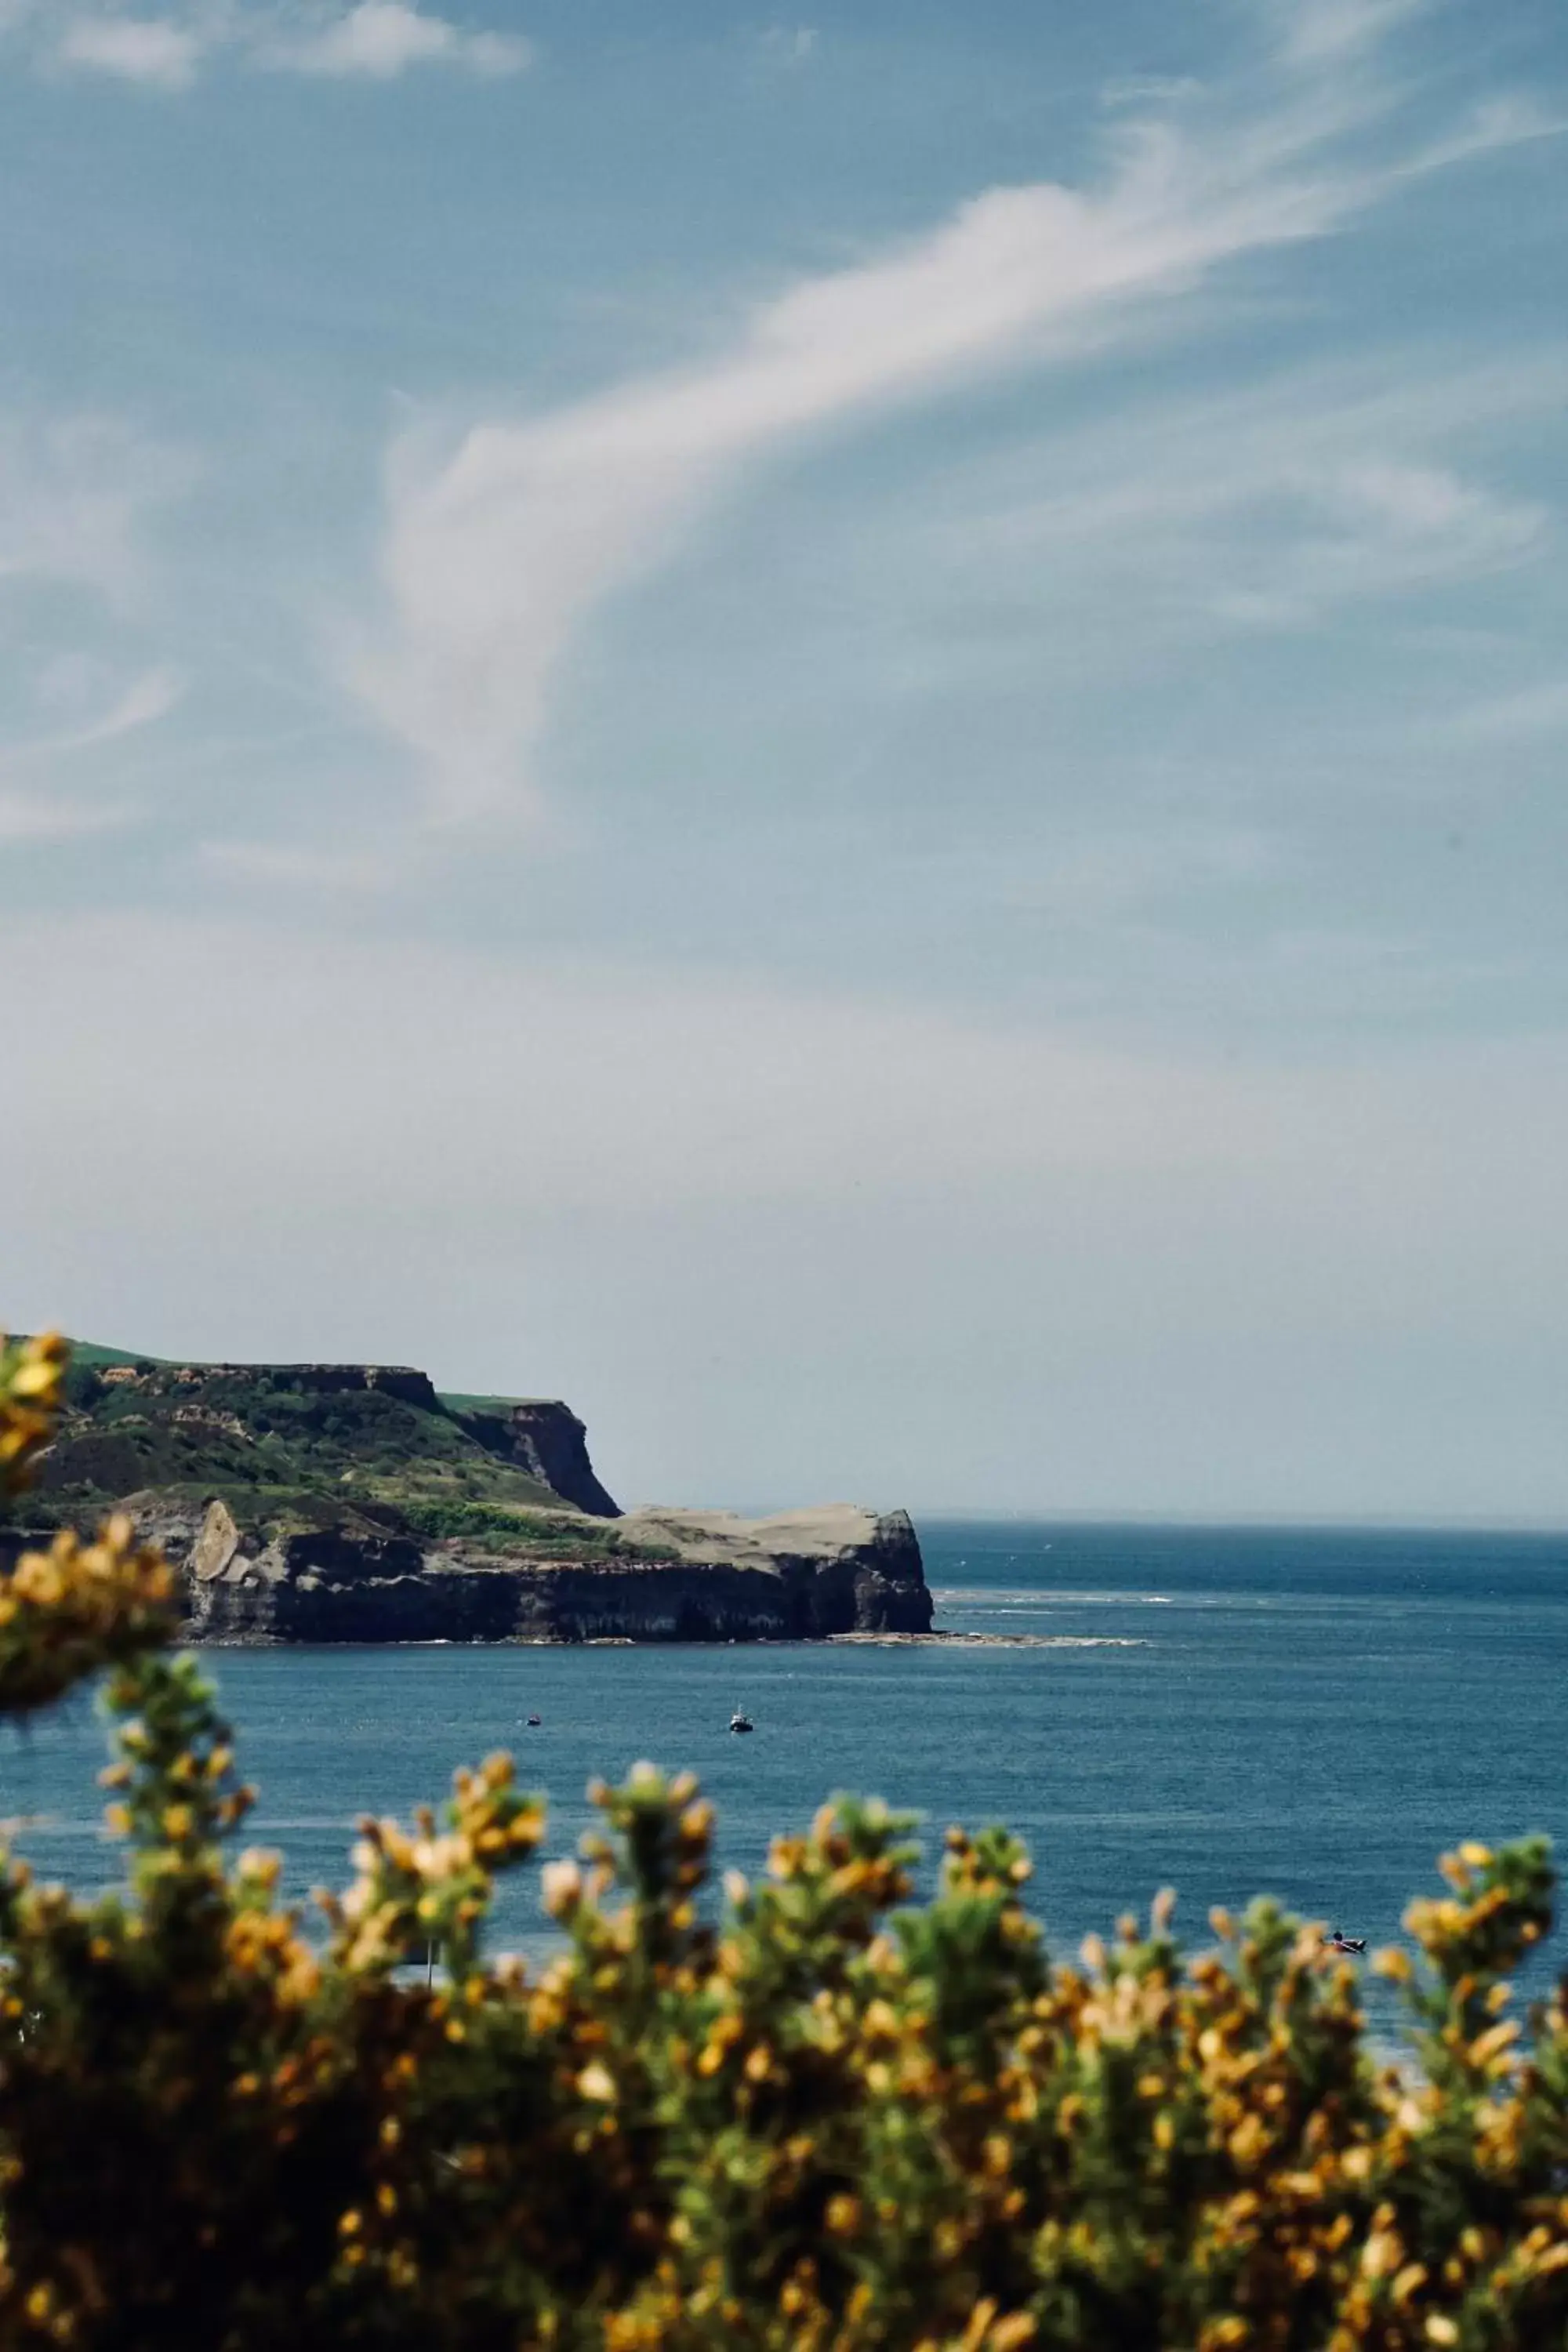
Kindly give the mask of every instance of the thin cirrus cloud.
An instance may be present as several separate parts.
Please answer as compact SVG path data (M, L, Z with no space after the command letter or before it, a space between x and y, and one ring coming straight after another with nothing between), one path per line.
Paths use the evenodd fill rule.
M1303 487L1303 509L1315 527L1303 531L1292 554L1271 581L1215 596L1216 608L1224 616L1284 625L1344 600L1372 598L1437 580L1458 579L1507 567L1527 556L1542 541L1546 511L1535 503L1506 499L1442 467L1414 465L1381 457Z
M68 730L9 751L0 749L0 770L8 759L47 755L51 757L95 749L163 720L183 699L186 685L178 672L165 666L146 671L132 679L104 710Z
M1135 403L1073 432L1047 436L950 478L939 509L911 521L902 562L1035 576L1054 608L1066 599L1101 638L1097 663L1149 643L1149 632L1306 626L1334 608L1493 573L1532 559L1551 544L1551 515L1539 502L1501 492L1482 478L1473 451L1518 421L1557 415L1568 386L1568 355L1559 349L1481 365L1459 365L1452 350L1416 346L1387 362L1316 366L1196 400ZM1135 638L1102 629L1106 600L1142 623ZM1072 659L1085 659L1082 628L1068 628Z
M186 680L172 664L146 659L149 635L157 630L156 567L144 542L147 517L187 486L192 471L181 453L104 417L0 415L0 585L21 625L12 638L4 687L29 715L0 735L0 845L61 842L124 826L142 814L129 802L93 800L75 781L75 761L91 773L91 755L165 720L184 698ZM30 621L38 610L58 609L61 590L68 592L71 637L46 657Z
M161 722L178 706L185 691L184 680L174 669L161 666L132 677L104 708L63 730L22 742L0 743L0 845L59 843L121 829L139 819L141 807L121 799L104 801L65 787L64 769L75 755L92 752ZM25 781L41 771L47 779L42 787Z
M226 53L249 69L329 79L389 81L419 66L446 66L488 79L514 74L530 62L530 44L517 37L463 26L405 0L191 0L167 13L141 16L116 7L46 11L26 7L10 18L10 28L26 38L37 64L48 70L97 74L152 90L179 91L190 89L206 66Z
M381 614L341 656L346 681L372 719L413 755L437 825L490 820L537 801L536 754L561 669L584 625L611 597L658 570L718 496L783 445L1024 363L1069 356L1139 328L1230 261L1339 230L1413 167L1411 156L1367 158L1367 139L1398 105L1373 55L1379 36L1409 7L1389 0L1321 0L1306 11L1282 11L1272 57L1214 90L1178 89L1166 106L1117 126L1103 176L1082 189L1046 183L994 188L972 199L933 231L858 266L803 281L760 307L720 356L698 367L641 377L537 418L477 424L453 446L405 435L392 451L380 568ZM1347 517L1347 539L1419 541L1465 502L1465 487L1409 468L1342 479L1334 494ZM1465 152L1536 132L1496 112L1460 142ZM1304 581L1302 596L1332 588Z
M1426 5L1426 0L1279 0L1277 14L1283 40L1289 55L1301 61L1345 60L1374 45Z

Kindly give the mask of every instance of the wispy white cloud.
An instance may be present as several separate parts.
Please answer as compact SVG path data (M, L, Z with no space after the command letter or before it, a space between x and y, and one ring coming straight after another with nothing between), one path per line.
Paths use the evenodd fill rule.
M184 90L194 81L204 45L194 27L165 18L143 18L116 16L80 18L66 26L55 54L58 64L164 90Z
M1336 606L1474 577L1515 564L1543 544L1549 516L1539 503L1509 498L1437 464L1416 464L1384 452L1312 465L1294 463L1283 451L1274 476L1209 480L1207 501L1195 488L1184 503L1186 530L1157 550L1145 539L1144 556L1165 561L1170 579L1184 572L1195 614L1246 625L1287 628L1311 623ZM1261 536L1247 524L1267 508L1271 529Z
M1330 605L1489 572L1523 558L1543 541L1547 511L1536 503L1508 499L1438 466L1421 466L1386 457L1286 485L1300 501L1296 527L1282 551L1264 561L1269 578L1215 593L1215 610L1235 618L1283 625L1311 618Z
M1480 101L1454 129L1417 150L1394 171L1393 177L1414 177L1480 158L1493 152L1562 136L1568 128L1568 120L1559 109L1549 108L1531 93L1510 93Z
M121 830L142 818L142 804L112 792L107 795L84 790L74 772L79 755L93 753L160 721L176 707L184 689L181 679L173 671L156 668L131 680L107 707L71 729L26 740L0 743L0 845L59 844Z
M1315 64L1345 64L1379 44L1400 25L1424 11L1429 0L1277 0L1274 11L1288 55L1300 62Z
M0 744L0 775L17 765L98 749L159 722L177 707L184 693L184 681L172 667L159 667L133 677L103 709L70 729L18 743Z
M5 621L5 690L10 713L0 743L0 842L56 842L117 828L135 820L141 810L121 797L89 799L74 767L92 755L163 721L183 698L185 679L171 664L146 659L150 616L155 612L154 567L149 562L144 527L150 514L187 482L191 470L180 455L108 418L0 417L0 620ZM61 586L81 593L62 605Z
M85 748L153 724L169 715L179 704L184 694L184 681L173 667L163 667L147 672L132 682L108 712L78 738L77 748Z
M392 455L381 570L384 618L358 643L346 673L366 709L421 763L437 819L458 821L528 804L534 752L557 677L583 625L605 601L658 568L712 499L783 443L1026 362L1067 355L1146 323L1152 309L1190 294L1226 261L1339 229L1390 184L1388 157L1367 157L1363 135L1393 108L1364 54L1352 76L1340 68L1395 12L1367 3L1305 33L1298 21L1267 73L1117 124L1102 176L1081 189L1045 184L992 189L931 232L855 267L803 281L762 306L718 357L688 370L635 379L545 416L474 425L452 449L406 436ZM1348 538L1413 546L1468 526L1479 546L1489 519L1465 486L1393 468L1334 485ZM1502 537L1529 528L1523 515L1493 521Z
M1488 482L1473 446L1522 418L1556 413L1568 389L1568 357L1552 351L1505 365L1457 366L1451 354L1418 348L1356 367L1303 369L1199 402L1132 403L1106 419L1010 453L951 485L942 515L920 526L966 566L1049 567L1052 611L1066 598L1105 636L1104 656L1145 654L1167 626L1184 632L1309 626L1339 607L1485 575L1532 558L1550 545L1552 520L1544 506ZM1141 629L1103 630L1109 611L1140 614Z
M321 20L259 39L253 54L258 64L321 77L389 80L417 65L440 64L457 67L483 77L498 77L520 71L529 61L530 46L519 37L492 32L466 30L405 0L358 0L358 4Z
M418 0L179 0L158 14L136 15L109 0L61 0L47 11L14 2L9 16L0 9L0 39L9 32L22 37L34 61L46 69L93 73L170 92L189 89L204 68L225 53L250 69L386 82L421 66L447 66L484 79L520 72L530 62L530 43L515 35L467 26L421 6Z

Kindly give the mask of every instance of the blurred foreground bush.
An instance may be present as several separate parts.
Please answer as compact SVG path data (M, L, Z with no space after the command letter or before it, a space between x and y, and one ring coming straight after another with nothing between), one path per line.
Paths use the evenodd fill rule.
M692 1781L638 1767L624 1789L598 1790L604 1833L543 1877L565 1948L539 1972L479 1956L491 1877L534 1853L544 1821L502 1757L458 1776L444 1823L365 1822L349 1892L322 1901L314 1934L277 1898L278 1858L222 1849L249 1804L210 1693L190 1661L172 1656L171 1576L118 1524L92 1546L64 1538L0 1583L0 1705L23 1712L105 1664L116 1748L109 1820L128 1854L124 1887L84 1903L5 1860L0 1888L0 2345L252 2351L252 2347L1548 2347L1568 2343L1568 2021L1560 1997L1520 2029L1506 1976L1549 1925L1552 1871L1540 1843L1447 1857L1448 1895L1408 1914L1418 1957L1381 1956L1409 2003L1415 2063L1381 2069L1367 2052L1351 1970L1268 1901L1215 1925L1217 1948L1185 1962L1168 1932L1169 1904L1053 1968L1019 1900L1029 1865L1005 1832L951 1833L938 1896L911 1910L908 1824L879 1806L839 1801L774 1848L763 1884L729 1879L721 1925L700 1913L712 1823ZM49 1433L64 1351L47 1340L0 1357L0 1477L13 1481ZM403 1963L430 1939L446 1975L429 1988Z

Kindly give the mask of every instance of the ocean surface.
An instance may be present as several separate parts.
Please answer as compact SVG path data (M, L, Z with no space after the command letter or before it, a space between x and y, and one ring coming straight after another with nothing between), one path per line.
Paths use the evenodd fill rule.
M926 1520L920 1528L940 1625L962 1632L1045 1637L1050 1646L419 1647L206 1653L260 1799L245 1838L284 1849L291 1887L344 1884L355 1818L442 1796L453 1765L508 1746L552 1802L551 1852L570 1853L589 1817L584 1786L644 1758L696 1769L720 1809L720 1862L756 1872L774 1832L800 1824L831 1791L875 1792L920 1814L933 1862L947 1824L1005 1821L1026 1841L1037 1866L1030 1898L1058 1953L1170 1884L1178 1890L1177 1928L1202 1944L1211 1905L1237 1907L1259 1890L1374 1944L1395 1937L1408 1896L1433 1885L1435 1855L1467 1834L1494 1841L1542 1830L1568 1853L1568 1536ZM26 1822L12 1836L45 1876L100 1885L114 1867L100 1830L103 1729L85 1697L26 1733L0 1729L0 1815ZM491 1939L498 1948L537 1948L547 1934L531 1871L502 1885ZM1521 1982L1538 1990L1568 1956L1561 1932ZM727 1733L737 1704L756 1720L750 1739Z

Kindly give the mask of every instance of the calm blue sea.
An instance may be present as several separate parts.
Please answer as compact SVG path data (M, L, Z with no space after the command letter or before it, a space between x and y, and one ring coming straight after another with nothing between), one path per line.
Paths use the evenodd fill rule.
M1179 1890L1178 1925L1202 1941L1210 1905L1237 1906L1258 1889L1376 1942L1394 1936L1408 1895L1431 1885L1434 1856L1460 1836L1548 1832L1568 1853L1568 1536L927 1521L921 1530L940 1624L960 1631L1048 1636L1052 1647L419 1648L208 1653L261 1800L247 1836L285 1849L292 1885L342 1882L354 1817L442 1794L452 1765L508 1745L552 1801L552 1850L570 1853L587 1818L584 1784L644 1757L696 1769L721 1809L722 1862L755 1871L774 1831L804 1822L829 1791L877 1792L921 1814L933 1853L948 1822L1005 1821L1025 1837L1037 1863L1032 1898L1059 1951L1170 1884ZM27 1734L0 1733L0 1815L32 1817L15 1841L47 1875L101 1882L110 1863L99 1832L102 1730L86 1699ZM494 1939L501 1948L534 1945L542 1926L532 1874L502 1890ZM1538 1987L1564 1954L1561 1936L1525 1980ZM749 1740L725 1728L737 1703L757 1721Z

